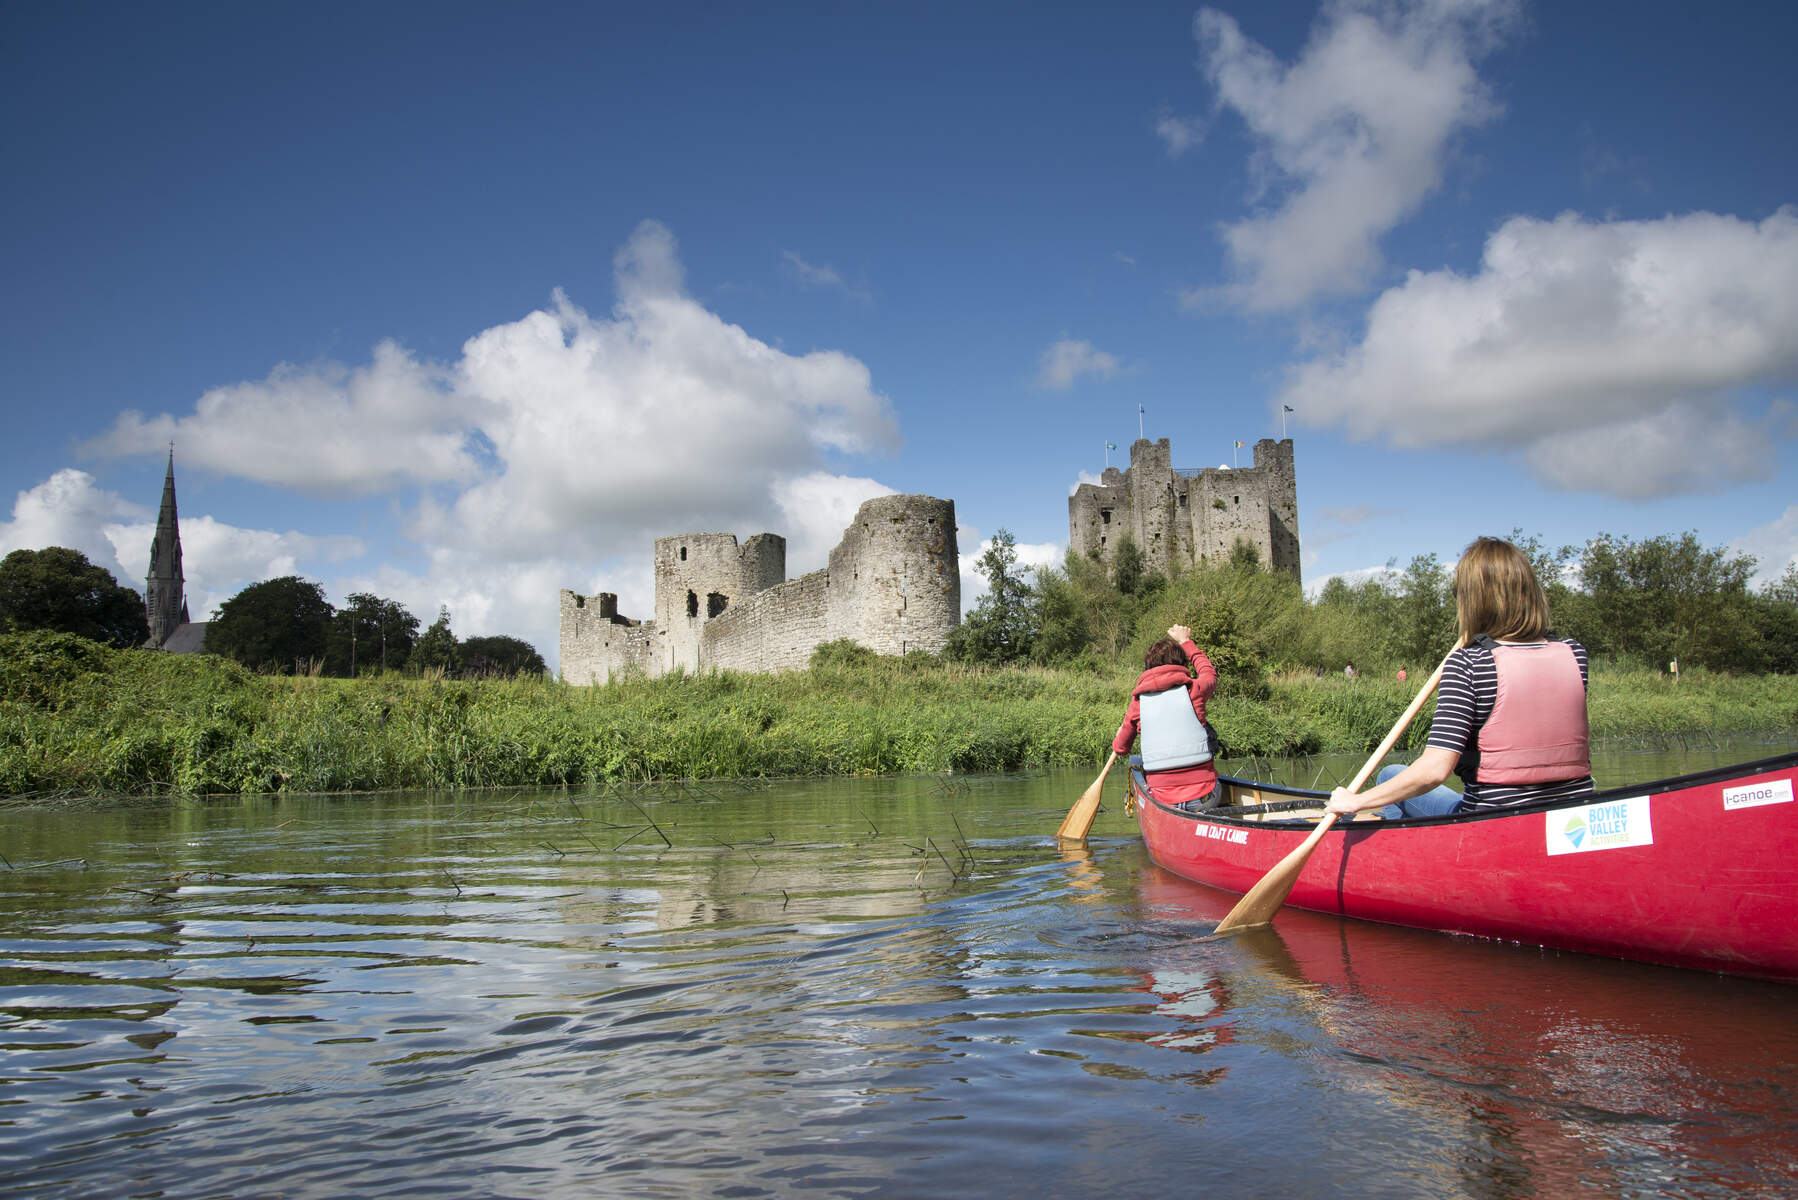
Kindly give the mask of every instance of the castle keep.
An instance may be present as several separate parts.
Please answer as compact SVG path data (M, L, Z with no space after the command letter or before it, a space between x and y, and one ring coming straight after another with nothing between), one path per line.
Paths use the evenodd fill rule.
M733 534L696 533L660 538L654 544L654 618L640 622L619 614L616 593L582 596L565 589L560 594L560 647L562 679L575 685L603 684L618 674L660 675L673 669L773 671L804 668L818 644L847 637L881 654L896 655L912 650L939 652L960 616L960 576L953 501L920 495L892 495L864 502L824 568L788 582L785 578L786 540L763 532L740 544Z
M1253 468L1172 469L1169 438L1156 441L1141 438L1131 445L1129 469L1107 468L1099 485L1081 484L1069 499L1069 537L1071 550L1083 555L1095 553L1109 563L1120 539L1128 533L1142 551L1147 567L1166 574L1171 564L1189 565L1226 560L1238 540L1256 547L1264 564L1300 579L1295 469L1292 440L1261 439L1255 444Z

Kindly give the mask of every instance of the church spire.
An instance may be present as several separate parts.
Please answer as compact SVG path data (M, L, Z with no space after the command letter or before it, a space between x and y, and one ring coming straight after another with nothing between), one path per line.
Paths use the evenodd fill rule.
M176 628L190 622L184 594L184 582L173 470L173 443L171 443L167 470L156 532L153 540L145 598L150 633L149 646L161 647Z

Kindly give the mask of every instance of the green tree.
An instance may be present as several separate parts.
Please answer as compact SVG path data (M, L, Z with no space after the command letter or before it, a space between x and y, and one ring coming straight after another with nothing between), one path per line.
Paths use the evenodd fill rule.
M286 576L250 585L222 604L217 615L207 626L205 651L227 657L251 669L283 673L307 671L324 660L333 612L320 585L296 576Z
M418 639L411 652L409 668L420 673L437 670L450 677L457 675L461 665L460 646L450 627L450 613L446 606L440 606L438 618Z
M1580 559L1579 574L1586 599L1578 637L1594 652L1616 656L1659 669L1672 659L1722 670L1761 670L1766 662L1747 586L1757 563L1751 555L1732 554L1724 547L1705 548L1691 530L1678 538L1662 535L1637 541L1604 533L1589 541Z
M1227 695L1259 695L1265 691L1266 662L1296 665L1307 660L1308 616L1301 589L1285 572L1243 570L1225 563L1195 567L1182 573L1142 612L1130 652L1131 666L1140 666L1143 653L1174 624L1186 624L1219 671L1221 693Z
M974 568L987 582L988 590L971 613L953 630L945 650L951 657L974 663L1006 663L1022 660L1029 655L1037 624L1034 591L1023 570L1018 569L1015 539L1010 532L1000 527Z
M1765 585L1753 599L1753 618L1765 655L1765 669L1778 674L1798 674L1798 560L1787 566L1780 578Z
M1780 578L1763 585L1760 594L1768 600L1798 607L1798 558L1788 563Z
M400 603L367 593L353 593L347 599L346 605L335 614L327 640L325 673L337 676L354 676L374 670L403 669L419 631L419 620Z
M1040 663L1054 663L1068 661L1087 651L1093 642L1087 621L1087 608L1081 593L1065 569L1043 568L1036 572L1038 628L1032 646L1032 659Z
M1228 566L1241 570L1259 570L1261 566L1261 555L1258 546L1244 538L1237 538L1234 542L1228 557Z
M54 546L39 550L16 549L0 561L0 632L42 630L65 632L119 647L141 646L148 639L149 631L144 603L137 591L119 585L112 573L90 562L80 551Z
M1337 672L1346 663L1374 664L1398 663L1402 654L1396 642L1403 623L1398 592L1386 585L1383 578L1370 578L1352 584L1338 576L1329 580L1308 612L1309 638L1300 637L1298 644L1306 655L1301 664Z
M1456 607L1452 592L1450 573L1433 553L1414 556L1397 585L1398 603L1396 613L1400 623L1393 637L1401 662L1420 664L1438 662L1453 644L1457 634Z
M540 654L528 642L504 634L465 638L460 644L462 674L474 677L490 676L539 675L547 672L547 666Z
M1142 592L1148 573L1145 556L1131 533L1125 532L1119 539L1114 550L1112 574L1113 585L1123 596L1134 596Z

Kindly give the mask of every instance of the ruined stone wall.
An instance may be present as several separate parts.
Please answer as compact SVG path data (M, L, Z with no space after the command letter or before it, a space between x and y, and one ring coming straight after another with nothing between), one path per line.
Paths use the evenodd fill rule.
M1253 468L1182 471L1172 467L1170 441L1140 439L1131 446L1131 466L1124 471L1109 467L1098 484L1081 484L1069 500L1069 540L1074 552L1085 555L1095 552L1108 563L1114 560L1117 543L1126 531L1136 540L1149 569L1166 572L1174 562L1185 565L1226 559L1239 539L1257 547L1263 564L1300 578L1295 468L1291 440L1261 439L1255 446Z
M584 685L603 684L618 676L659 673L652 668L658 659L654 625L629 620L618 613L616 594L602 593L587 597L565 589L560 592L560 625L561 673L563 680Z
M591 684L633 671L654 677L673 669L767 671L804 668L817 644L846 636L883 654L940 650L960 618L960 577L953 502L917 495L879 497L862 505L825 569L785 583L785 539L759 533L739 546L734 535L707 533L660 538L655 543L655 619L638 624L618 615L615 595L588 597L562 592L562 677L570 683Z
M805 669L816 646L831 639L830 614L831 593L829 571L820 570L776 586L747 599L708 623L701 637L700 658L708 667L754 672Z

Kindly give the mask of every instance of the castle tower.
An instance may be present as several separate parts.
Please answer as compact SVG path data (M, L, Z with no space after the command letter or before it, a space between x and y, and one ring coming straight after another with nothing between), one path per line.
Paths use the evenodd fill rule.
M1173 469L1169 439L1140 439L1132 445L1130 469L1107 468L1099 484L1081 484L1069 499L1069 541L1074 552L1113 562L1118 543L1128 534L1142 552L1147 569L1165 573L1172 567L1226 561L1239 542L1256 548L1264 566L1301 578L1293 442L1268 438L1255 443L1253 468Z
M175 630L190 621L184 594L184 578L173 473L173 448L171 444L157 527L153 540L145 596L150 635L147 646L160 649Z
M960 574L954 503L922 494L880 496L865 502L830 557L831 638L850 638L882 654L897 655L913 650L939 653L960 617Z
M706 623L728 610L731 605L785 581L786 539L769 533L757 534L740 545L734 534L692 533L656 539L654 560L655 626L662 642L662 658L655 673L682 668L692 673L700 668L700 639Z

